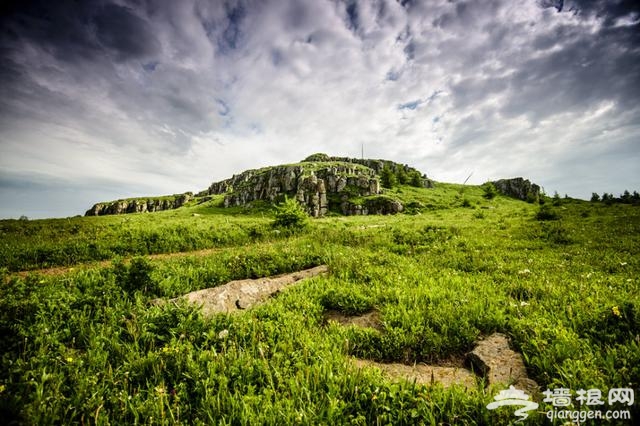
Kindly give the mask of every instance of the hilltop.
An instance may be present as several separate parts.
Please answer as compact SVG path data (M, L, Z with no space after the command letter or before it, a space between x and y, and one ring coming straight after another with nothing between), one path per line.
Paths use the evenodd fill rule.
M405 211L408 206L413 210L423 207L420 203L393 190L398 187L433 188L438 184L424 173L408 165L381 159L362 159L343 157L334 157L319 153L310 156L298 163L281 165L248 170L224 180L212 183L207 189L199 192L195 195L191 192L163 197L137 198L98 203L86 212L85 216L93 216L113 214L150 212L180 208L190 202L197 204L209 202L217 196L222 196L221 205L225 207L249 207L261 203L276 204L287 198L295 198L311 217L321 217L330 212L346 215L395 214ZM522 178L513 178L493 182L497 190L502 194L530 202L537 201L540 194L540 187Z

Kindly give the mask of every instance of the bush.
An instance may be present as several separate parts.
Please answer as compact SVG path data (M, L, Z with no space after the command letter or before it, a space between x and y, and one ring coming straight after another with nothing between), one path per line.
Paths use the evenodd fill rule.
M283 203L276 207L275 221L273 222L273 226L279 228L283 228L291 230L299 230L305 228L308 224L308 216L306 212L296 200L285 197L285 199Z
M302 161L305 162L326 162L330 161L330 157L326 154L322 153L316 153L309 156Z
M594 202L598 202L600 201L600 197L599 194L595 193L592 193L591 200L589 201Z
M390 189L397 185L397 177L389 166L385 165L380 174L381 176L381 185L385 188Z
M128 265L118 259L114 263L114 271L118 285L125 291L130 294L141 291L145 294L157 294L157 284L152 280L151 275L153 268L152 264L144 257L134 257Z
M410 174L409 179L409 183L411 186L421 188L419 187L424 187L424 183L423 179L421 175L418 171L412 171Z
M489 200L494 199L498 192L494 184L490 182L487 182L482 186L483 190L483 197Z
M554 220L558 220L560 218L557 212L550 207L549 205L545 204L546 205L541 205L536 215L536 219L540 221Z

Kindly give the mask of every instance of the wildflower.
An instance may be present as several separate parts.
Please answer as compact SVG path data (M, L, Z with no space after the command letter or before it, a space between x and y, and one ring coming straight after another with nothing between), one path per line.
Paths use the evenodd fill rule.
M68 357L65 359L68 363L71 363L75 360L71 357Z
M5 388L5 385L0 385L0 394L4 392Z
M155 391L159 394L162 395L166 393L165 388L162 386L160 385L155 387Z
M520 304L520 306L528 306L529 304L529 303L525 301L521 301Z
M626 266L627 264L627 262L620 262L620 266Z
M518 274L529 274L532 272L528 269L523 269L525 270L518 271Z
M229 332L226 328L218 333L218 338L220 339L224 339L228 336Z
M620 317L621 315L620 311L619 310L618 306L614 306L613 308L612 306L612 314L617 317Z

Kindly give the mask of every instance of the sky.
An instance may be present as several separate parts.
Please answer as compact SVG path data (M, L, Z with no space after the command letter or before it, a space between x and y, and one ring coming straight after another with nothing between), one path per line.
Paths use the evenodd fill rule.
M520 0L429 1L407 0L229 0L126 0L48 1L8 0L0 4L0 218L66 217L81 214L97 201L197 191L247 169L296 162L315 152L356 157L381 158L412 165L437 181L462 183L471 173L470 184L521 175L542 186L546 192L588 199L592 193L640 190L640 2L633 0L604 1Z

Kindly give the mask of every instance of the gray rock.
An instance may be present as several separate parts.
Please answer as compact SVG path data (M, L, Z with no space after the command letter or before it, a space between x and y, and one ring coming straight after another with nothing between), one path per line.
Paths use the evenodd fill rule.
M467 354L467 358L474 369L487 378L488 385L507 385L514 384L517 388L527 391L528 394L538 393L538 386L534 381L528 378L526 369L522 355L511 349L509 345L509 339L503 334L499 333L495 333L490 336L478 342L476 347L472 351Z
M540 194L540 187L521 177L516 177L518 178L503 179L492 182L498 191L502 194L511 197L526 201L538 201Z
M184 193L186 194L175 195L173 200L167 199L162 200L156 199L144 199L122 200L106 203L97 203L85 213L85 216L112 215L114 214L137 213L152 212L179 208L192 199L193 193Z

